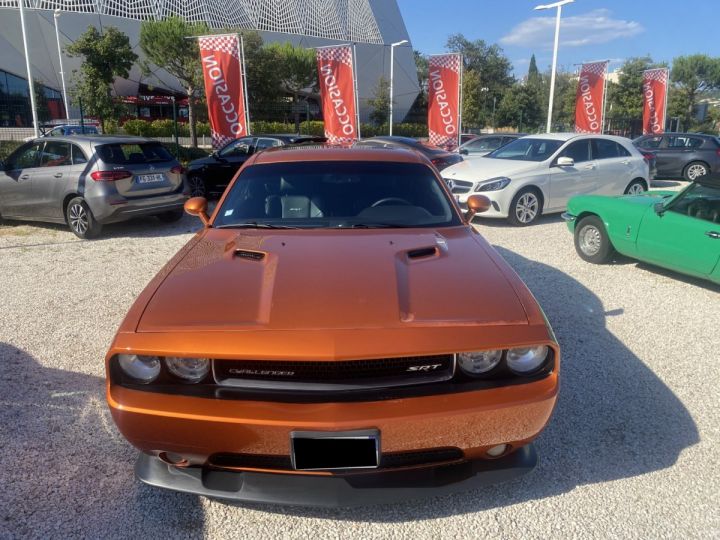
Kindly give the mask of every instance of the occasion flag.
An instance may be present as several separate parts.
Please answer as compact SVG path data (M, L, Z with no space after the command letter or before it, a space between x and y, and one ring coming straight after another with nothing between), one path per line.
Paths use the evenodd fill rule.
M434 55L429 57L429 81L428 117L429 139L430 143L450 151L455 150L459 146L460 126L462 62L462 54L452 54Z
M603 125L604 98L607 69L609 61L582 64L576 94L575 131L581 133L602 133Z
M668 80L668 68L661 68L647 70L643 72L643 135L651 134L663 133L666 119Z
M359 138L353 63L353 51L350 45L317 48L316 53L325 135L330 144L340 144L353 142Z
M203 36L198 38L211 131L213 148L218 149L235 139L248 135L249 131L241 55L241 38L235 34Z

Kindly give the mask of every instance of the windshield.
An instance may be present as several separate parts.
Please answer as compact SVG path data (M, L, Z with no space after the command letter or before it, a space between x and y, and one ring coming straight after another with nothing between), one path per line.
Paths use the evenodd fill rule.
M562 145L564 141L548 139L530 138L522 138L511 142L485 156L487 158L540 162L550 158Z
M212 225L216 227L375 228L396 227L434 227L456 225L461 223L440 183L430 167L419 163L314 161L254 165L244 170L227 195Z

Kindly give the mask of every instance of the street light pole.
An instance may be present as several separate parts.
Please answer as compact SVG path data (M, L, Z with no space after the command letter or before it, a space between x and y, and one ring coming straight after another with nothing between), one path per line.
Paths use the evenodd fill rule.
M34 89L34 85L31 72L31 66L29 58L26 32L26 28L24 12L24 0L18 0L18 4L20 13L22 36L26 64L26 68L30 98L34 133L34 137L39 137L39 132L38 121Z
M58 20L61 15L60 9L54 9L54 19L58 53L61 79L62 85L62 90L63 100L65 111L66 120L69 120L69 112L65 79L64 74L62 55L61 46L59 36Z
M546 5L539 5L534 8L534 10L541 10L557 8L555 30L553 56L549 97L547 124L546 131L551 132L553 106L556 72L560 25L562 6L574 2L574 0L563 0L561 1Z
M408 43L408 40L401 40L401 41L393 43L391 45L390 72L390 85L389 92L390 96L389 113L389 135L392 136L393 132L393 111L394 95L393 91L394 75L394 51L395 47Z

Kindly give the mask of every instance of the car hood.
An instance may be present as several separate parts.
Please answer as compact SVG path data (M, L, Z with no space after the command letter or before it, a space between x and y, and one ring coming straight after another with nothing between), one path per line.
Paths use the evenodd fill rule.
M529 324L526 312L503 268L490 255L491 248L466 227L453 227L437 231L425 229L389 230L357 230L275 231L206 229L192 248L171 268L148 302L137 325L137 332L339 329L377 328L401 328L411 326Z
M441 175L445 178L456 179L477 182L501 176L512 177L536 170L540 167L541 163L512 160L498 159L483 157L472 157L443 170Z

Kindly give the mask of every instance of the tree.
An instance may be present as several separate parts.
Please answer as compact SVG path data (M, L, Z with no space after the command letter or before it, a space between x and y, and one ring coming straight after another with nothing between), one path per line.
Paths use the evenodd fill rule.
M465 128L481 128L484 124L484 109L483 104L479 98L483 94L481 90L480 74L476 71L472 70L464 71L462 83L462 92L463 96L462 103L462 126Z
M287 43L274 43L268 46L267 50L273 55L276 68L282 87L293 95L293 108L295 115L295 128L298 133L300 129L299 102L299 95L302 91L315 88L317 84L317 73L315 53L313 50Z
M618 84L608 84L608 93L607 97L608 107L607 116L612 119L625 120L638 120L642 118L643 108L643 71L664 66L653 61L650 56L630 58L623 63L619 70Z
M720 87L720 59L701 54L686 56L674 58L671 74L671 80L674 84L674 90L679 93L679 102L684 109L682 113L685 119L686 126L690 126L693 118L694 109L703 93Z
M277 102L282 96L280 76L274 53L263 45L263 39L257 31L243 31L243 44L247 79L248 99L253 105L254 110L261 109Z
M68 55L74 57L83 57L84 61L80 70L80 78L76 86L75 95L82 100L84 109L91 115L98 116L101 126L104 130L105 119L113 115L116 110L115 104L111 94L111 85L116 77L127 78L131 67L138 57L132 50L128 36L111 26L105 28L102 34L94 27L90 26L74 43L67 47Z
M373 108L370 114L370 121L376 125L380 126L388 122L389 118L391 100L388 80L381 76L375 89L372 98L368 100L368 105Z
M536 86L541 83L541 79L539 71L537 67L536 59L534 54L532 54L528 70L527 80L527 84Z
M482 112L479 123L487 124L493 99L500 102L505 92L511 87L515 80L512 74L512 66L510 61L504 54L501 48L495 44L489 45L483 40L470 41L461 34L456 34L449 37L446 44L448 50L462 54L464 63L464 73L463 77L467 77L469 72L476 72L479 76L478 84L469 89L463 96L463 100L471 102L467 107L479 107Z
M204 23L189 23L176 15L163 20L145 21L141 24L139 45L141 49L149 61L158 66L163 68L180 81L183 86L188 97L188 117L191 142L193 148L197 146L195 103L198 93L202 93L203 77L197 39L185 39L191 36L209 34L209 27ZM144 71L149 72L149 68L145 64Z
M497 121L499 125L508 126L514 126L520 131L525 127L530 127L533 131L541 124L544 117L540 102L540 92L538 87L534 85L517 83L506 92L501 101L497 113Z

